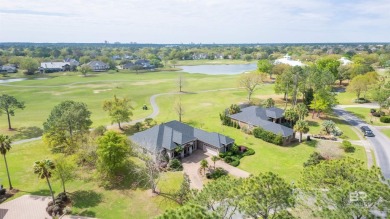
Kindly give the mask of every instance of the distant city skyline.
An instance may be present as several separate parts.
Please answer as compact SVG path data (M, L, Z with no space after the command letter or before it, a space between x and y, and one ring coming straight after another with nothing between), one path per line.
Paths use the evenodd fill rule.
M73 43L102 43L106 40L111 43L117 42L126 43L134 42L141 43L171 44L188 43L218 44L229 43L323 43L346 42L390 42L390 1L384 0L363 1L359 0L299 0L291 1L283 0L166 0L118 0L114 1L92 0L88 1L74 0L61 1L55 0L0 0L0 42Z

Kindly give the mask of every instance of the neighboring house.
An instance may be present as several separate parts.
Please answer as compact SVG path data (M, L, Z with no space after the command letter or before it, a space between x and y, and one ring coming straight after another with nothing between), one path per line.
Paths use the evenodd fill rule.
M286 64L292 66L304 66L304 65L301 61L297 60L299 61L293 60L291 59L291 55L290 57L287 53L283 58L277 59L274 61L275 66L277 64Z
M101 61L92 61L86 64L89 65L93 72L94 70L94 72L107 71L109 69L109 65Z
M70 63L68 62L42 62L40 66L39 71L42 73L48 73L55 72L66 71L70 71Z
M131 69L136 65L134 63L130 62L127 63L122 66L123 69Z
M112 58L112 60L121 60L122 59L120 55L113 55Z
M273 107L269 108L265 108L254 106L249 106L251 107L242 108L240 113L234 114L229 116L232 120L238 122L241 128L245 127L251 130L256 127L260 127L265 130L281 136L283 137L284 144L288 144L295 139L295 132L291 128L281 125L285 120L283 115L285 110L279 108Z
M147 152L151 154L161 153L163 155L167 155L169 159L176 158L182 158L191 155L193 151L199 149L214 155L218 155L221 152L225 152L234 145L234 140L228 137L218 133L204 131L174 120L151 128L133 135L128 138L141 147L142 147L145 153Z
M17 70L16 66L10 64L8 65L0 66L0 72L2 73L6 72L7 73L16 73L17 71Z
M76 67L80 65L80 63L76 60L71 58L68 58L64 59L64 62L68 62L70 65L71 66L76 66Z
M140 66L141 66L145 69L150 69L154 68L154 65L151 65L149 60L141 59L137 60L136 60L134 64Z
M349 60L345 57L341 57L339 60L342 66L343 65L347 65L353 63L353 62Z

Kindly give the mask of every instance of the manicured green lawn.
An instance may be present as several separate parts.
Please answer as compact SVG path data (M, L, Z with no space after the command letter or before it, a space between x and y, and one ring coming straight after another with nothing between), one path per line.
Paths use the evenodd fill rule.
M346 121L342 120L338 117L333 114L329 114L323 115L319 118L316 117L316 115L313 119L311 114L306 118L309 122L310 128L309 134L319 134L321 131L321 124L326 120L331 120L335 122L337 127L338 127L343 131L343 135L346 136L347 141L348 140L360 140L358 136L354 130L352 130L352 128Z
M351 92L340 92L342 93L338 93L337 96L338 104L343 105L353 105L358 104L353 101L356 99L356 94Z
M381 132L386 135L386 136L390 138L390 129L382 129Z
M175 72L161 72L137 74L121 72L122 73L108 73L94 74L88 77L83 77L75 73L67 73L63 76L50 78L46 80L28 80L9 84L9 86L1 86L0 94L9 94L14 96L19 100L24 101L26 106L25 110L17 110L11 121L14 128L29 127L37 127L42 128L42 124L47 118L52 108L62 101L67 99L85 102L92 113L93 127L110 124L110 120L106 112L102 111L102 104L104 100L112 98L115 94L119 97L127 97L133 100L134 114L133 119L141 118L146 116L151 113L151 110L144 111L142 108L143 104L149 105L149 99L151 95L161 93L177 91L176 81L179 73ZM199 74L184 74L186 81L184 91L193 92L201 90L215 89L237 87L237 76L211 76ZM13 136L16 132L8 132L6 117L4 115L0 117L0 131Z
M177 204L160 196L152 197L149 191L141 188L135 189L130 189L131 185L124 185L125 188L119 189L106 190L98 185L98 180L92 180L93 173L82 171L79 178L66 184L67 190L74 197L73 201L72 214L77 214L102 218L151 218L161 213L168 208L176 207ZM33 172L33 168L34 161L47 158L52 158L53 156L43 142L39 140L32 142L18 145L14 145L10 152L7 154L7 158L13 186L21 191L16 194L14 198L25 194L44 195L49 195L49 190L46 181L39 179ZM163 192L169 192L176 191L180 186L182 179L182 172L168 172L163 174L158 187ZM1 165L0 178L0 183L8 188L8 182L5 170L3 165ZM53 190L57 193L62 191L60 181L52 179ZM2 164L4 159L1 159Z
M349 108L345 108L345 110L354 114L354 115L368 123L371 123L372 125L381 126L389 126L390 124L388 124L380 122L379 117L377 117L371 116L369 108L355 107L351 107ZM372 124L371 122L372 120Z

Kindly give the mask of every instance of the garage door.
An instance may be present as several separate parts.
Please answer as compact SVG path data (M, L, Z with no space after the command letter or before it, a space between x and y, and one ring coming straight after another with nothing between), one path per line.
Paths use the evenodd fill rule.
M205 146L207 154L208 153L212 155L217 156L219 155L217 154L219 154L217 150L211 147Z

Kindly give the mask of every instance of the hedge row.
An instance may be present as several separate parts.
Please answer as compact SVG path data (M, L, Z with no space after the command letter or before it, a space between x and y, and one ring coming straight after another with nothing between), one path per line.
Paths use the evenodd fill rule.
M255 128L253 131L253 133L254 137L259 138L267 142L272 143L278 145L283 145L283 138L281 135L277 135L271 132L265 130L261 128Z
M380 121L383 123L390 123L390 116L382 116L381 118L380 116Z

